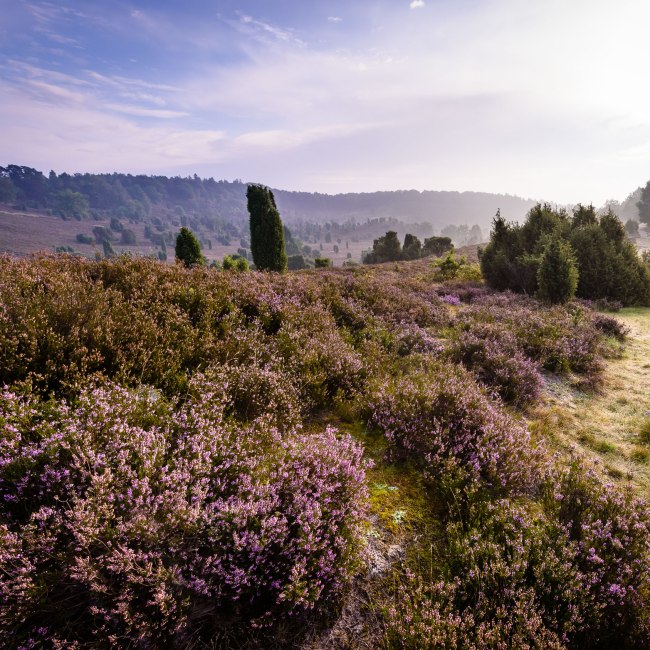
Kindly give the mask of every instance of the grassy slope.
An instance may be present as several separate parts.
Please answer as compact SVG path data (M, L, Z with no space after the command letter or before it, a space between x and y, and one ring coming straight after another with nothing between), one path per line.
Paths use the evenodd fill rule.
M650 426L650 382L650 308L626 308L614 316L630 328L622 359L608 361L604 376L604 383L601 390L591 394L573 390L564 384L548 383L541 405L534 410L530 422L531 427L549 434L558 447L566 451L575 446L577 452L601 461L606 471L614 478L628 479L645 493L650 493L650 436L645 440L641 434L643 426Z

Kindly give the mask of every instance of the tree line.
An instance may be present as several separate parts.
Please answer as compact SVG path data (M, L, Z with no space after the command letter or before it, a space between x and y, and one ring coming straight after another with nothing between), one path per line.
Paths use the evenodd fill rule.
M577 205L570 215L565 209L554 209L548 204L537 204L528 214L524 224L508 223L498 212L494 220L490 242L480 254L481 270L488 285L499 290L507 290L539 296L553 302L565 302L575 296L591 300L606 299L616 300L625 305L650 305L650 274L648 268L638 256L636 248L628 239L625 227L611 209L599 217L593 205Z

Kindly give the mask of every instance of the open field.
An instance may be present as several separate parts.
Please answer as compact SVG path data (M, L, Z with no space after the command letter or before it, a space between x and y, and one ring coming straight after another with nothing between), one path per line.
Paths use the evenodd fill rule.
M613 477L630 481L646 493L650 495L650 433L650 375L650 308L627 308L613 315L630 329L621 358L608 360L605 368L602 387L596 392L587 393L575 390L565 383L549 378L542 405L537 408L531 420L531 426L553 431L553 439L563 450L568 451L575 447L578 452L599 461Z

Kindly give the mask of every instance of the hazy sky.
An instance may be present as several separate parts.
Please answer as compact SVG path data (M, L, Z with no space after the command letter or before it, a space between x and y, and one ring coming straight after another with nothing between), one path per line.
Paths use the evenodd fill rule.
M562 202L603 202L608 198L621 199L650 178L650 85L647 80L650 61L650 4L639 0L214 0L80 1L0 0L0 164L17 163L48 170L189 175L262 182L280 188L327 192L420 189L495 191Z

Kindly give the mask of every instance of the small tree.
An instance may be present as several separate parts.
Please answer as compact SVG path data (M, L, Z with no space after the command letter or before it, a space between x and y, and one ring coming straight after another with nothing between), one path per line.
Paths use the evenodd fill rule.
M247 191L248 209L250 216L250 239L251 251L255 265L258 270L265 270L283 272L287 270L287 257L285 249L283 225L272 192L267 188L260 185L250 185Z
M648 182L641 192L641 198L636 204L638 211L639 220L641 223L650 224L650 180Z
M421 256L422 248L421 243L417 236L407 233L405 236L403 248L403 258L407 260L412 260L417 259Z
M315 268L329 268L331 265L331 260L328 258L324 258L319 257L315 258L314 263Z
M578 284L578 272L572 249L568 243L564 241L558 236L554 236L549 241L543 251L537 274L539 288L538 292L540 297L552 303L565 303L574 297Z
M109 240L103 240L102 244L103 246L104 257L108 259L115 257L115 252Z
M189 229L182 227L176 239L175 253L176 259L180 261L187 267L199 264L203 264L204 260L200 249L200 245L196 237Z

